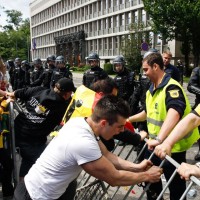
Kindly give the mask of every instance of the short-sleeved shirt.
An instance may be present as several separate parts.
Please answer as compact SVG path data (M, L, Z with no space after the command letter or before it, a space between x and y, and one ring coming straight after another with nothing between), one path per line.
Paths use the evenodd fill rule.
M30 195L33 200L40 200L38 199L46 200L57 199L64 193L70 182L71 182L78 176L82 169L81 165L95 160L99 159L102 155L100 148L93 132L91 128L88 124L84 118L72 118L66 123L60 131L58 136L53 139L39 158L29 171L25 178L25 184L28 191Z

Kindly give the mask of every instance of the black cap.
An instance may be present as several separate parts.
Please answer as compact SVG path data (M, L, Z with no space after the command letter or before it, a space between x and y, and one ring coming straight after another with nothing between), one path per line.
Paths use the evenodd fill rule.
M68 92L73 91L73 93L76 89L74 86L74 84L72 80L67 78L61 78L61 80L60 78L56 84L57 89L61 91Z

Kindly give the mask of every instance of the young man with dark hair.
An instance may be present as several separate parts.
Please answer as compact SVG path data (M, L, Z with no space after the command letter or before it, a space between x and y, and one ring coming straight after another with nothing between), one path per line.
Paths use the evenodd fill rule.
M144 181L155 182L160 178L163 170L158 167L152 166L151 161L145 160L138 165L120 158L108 151L99 138L100 136L105 139L109 139L123 131L126 123L126 120L129 115L129 107L125 101L113 95L109 95L101 98L96 105L92 114L90 117L78 117L70 119L61 129L58 136L53 139L25 177L24 182L19 184L15 191L14 198L16 200L37 200L41 199L45 200L58 199L69 199L68 194L66 189L71 182L76 179L80 172L84 170L94 177L104 181L113 186L133 185Z

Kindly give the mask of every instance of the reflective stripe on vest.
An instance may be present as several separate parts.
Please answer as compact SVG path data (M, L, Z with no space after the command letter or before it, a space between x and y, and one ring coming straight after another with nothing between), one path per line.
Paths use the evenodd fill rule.
M167 111L165 102L166 96L166 88L170 85L176 85L180 87L181 88L185 98L186 102L186 106L183 117L190 113L191 109L189 101L184 91L178 82L173 79L170 79L168 83L162 88L157 90L153 96L151 94L149 90L147 92L146 97L147 113L147 121L148 131L151 138L156 138L154 137L158 135L162 125L167 115ZM181 152L185 151L191 147L199 138L199 135L198 128L194 128L193 132L188 133L183 139L177 142L174 146L172 150L173 154L175 152Z

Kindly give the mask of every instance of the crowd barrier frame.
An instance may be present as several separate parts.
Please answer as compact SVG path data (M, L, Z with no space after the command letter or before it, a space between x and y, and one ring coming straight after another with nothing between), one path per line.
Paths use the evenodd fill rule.
M97 179L96 179L85 172L82 172L79 176L77 180L78 180L78 186L75 200L82 200L79 196L80 191L85 192L85 196L87 196L88 197L84 200L89 199L93 200L93 195L89 196L89 194L93 194L92 190L94 187L94 189L96 193L100 191L101 191L102 196L99 198L95 198L95 200L112 200L117 199L117 195L118 195L120 190L123 190L124 187L114 187L115 191L113 191L113 186L112 189L112 195L109 190L111 186L104 182ZM133 149L135 147L131 145L119 146L119 142L117 142L113 151L113 153L121 157L124 152L125 148L127 152L127 146L129 146L130 147L128 152L124 156L123 154L123 159L127 160L131 157L136 157L133 160L134 163L137 163L137 161L145 149L147 144L145 142L145 144L137 156L136 153ZM161 162L160 166L161 168L166 160L173 164L176 168L171 177L165 184L163 187L163 189L159 195L156 200L158 200L162 199L163 195L168 188L169 185L177 173L177 168L181 165L178 163L173 159L169 156L167 155L163 161ZM187 194L191 188L195 185L200 186L200 179L196 178L195 176L191 176L190 179L189 183L187 185L186 189L179 200L183 200L187 195ZM126 193L125 191L122 200L126 200L131 197L133 198L134 196L130 196L131 192L136 185L131 185L133 186L129 186L129 188ZM135 197L139 200L147 199L144 196L149 187L151 183L150 183L145 187L143 186L144 188L141 193L139 197ZM150 161L154 154L154 152L150 155L149 159ZM98 191L94 184L98 184L99 188L98 187L99 191ZM136 186L140 186L140 184ZM84 197L83 193L82 197Z

